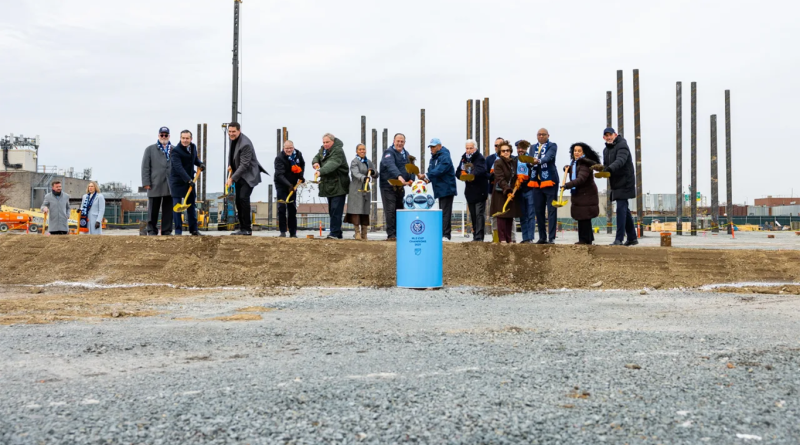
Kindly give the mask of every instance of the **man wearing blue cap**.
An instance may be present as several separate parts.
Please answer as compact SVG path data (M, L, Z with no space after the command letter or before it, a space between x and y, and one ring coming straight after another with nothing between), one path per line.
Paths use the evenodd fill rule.
M148 202L148 214L147 235L159 235L158 222L159 208L161 211L161 235L171 235L173 228L173 216L172 199L168 182L170 174L170 155L173 148L170 142L170 130L166 127L160 127L158 136L157 143L149 146L145 150L141 168L142 186L147 190Z
M451 220L453 201L457 193L455 174L454 168L449 150L445 147L443 147L441 141L437 138L432 138L429 144L431 152L431 158L427 174L418 174L419 179L432 183L434 192L434 198L439 200L439 207L442 211L443 222L442 226L443 232L443 240L451 240Z
M617 229L615 241L610 245L615 246L623 245L628 246L638 245L638 241L631 214L628 201L636 196L636 182L632 157L626 140L615 132L613 128L604 128L603 138L606 144L603 154L603 165L597 164L591 167L597 171L605 171L610 173L609 184L612 199L616 203L617 221ZM627 241L623 240L627 234Z
M533 189L535 214L538 224L539 240L536 244L555 244L557 221L557 212L552 203L557 197L559 179L558 170L556 166L557 144L549 140L549 131L542 127L537 133L537 144L530 147L530 155L535 158L534 165L534 170L531 176L531 185ZM545 209L547 213L547 219L545 223Z

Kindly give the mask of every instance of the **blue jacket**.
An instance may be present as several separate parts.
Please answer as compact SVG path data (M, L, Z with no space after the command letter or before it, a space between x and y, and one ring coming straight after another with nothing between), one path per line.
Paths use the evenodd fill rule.
M409 163L408 159L409 153L404 149L398 153L393 145L383 152L380 162L379 179L379 185L381 189L390 190L394 187L388 183L388 179L397 179L400 175L407 181L414 179L414 176L406 172L405 165Z
M486 161L478 149L469 160L473 165L472 169L470 173L474 175L475 179L465 183L465 196L468 203L485 202L488 196L489 182L488 172L486 168ZM463 165L467 162L466 153L462 157L455 174L456 178L460 176L463 170Z
M532 145L529 150L530 156L540 159L540 163L533 168L537 176L531 175L531 180L540 180L540 187L559 186L559 180L558 169L556 165L557 144L548 140L545 147L541 153L537 156L539 149L539 143Z
M198 159L196 145L192 142L188 149L179 143L172 148L170 155L170 162L169 185L171 196L174 198L184 198L189 188L189 182L193 180L195 175L194 166L199 166L203 163ZM196 193L196 186L192 188Z
M436 154L432 155L426 176L433 185L434 197L435 199L453 196L457 196L456 180L454 168L449 150L443 146Z

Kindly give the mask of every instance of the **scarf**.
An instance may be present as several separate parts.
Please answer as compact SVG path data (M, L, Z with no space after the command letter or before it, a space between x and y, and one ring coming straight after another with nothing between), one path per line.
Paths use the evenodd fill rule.
M166 146L162 145L160 141L157 141L158 148L165 154L167 160L169 160L172 147L171 142L168 142Z
M56 192L52 190L51 189L51 193L56 197L60 197L62 192Z
M361 162L365 164L369 165L369 162L367 157L365 156L362 158L360 157Z
M90 195L87 193L84 197L80 210L82 216L88 216L88 212L91 208L95 199L97 192L95 192Z
M531 176L531 180L528 184L529 187L536 188L542 188L554 186L557 184L549 177L548 167L548 163L539 163L534 168L535 174ZM535 158L541 160L546 154L549 145L549 141L541 145L538 142L536 146L531 146L530 155Z
M570 177L571 181L572 181L576 180L577 176L577 164L579 159L583 158L583 156L580 157L582 158L575 159L571 162L570 169ZM576 189L575 187L572 187L570 192L574 193Z

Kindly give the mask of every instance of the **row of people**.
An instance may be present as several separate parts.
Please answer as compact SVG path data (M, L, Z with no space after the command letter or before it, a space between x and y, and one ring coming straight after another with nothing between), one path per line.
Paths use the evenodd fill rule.
M69 233L69 221L71 213L69 202L71 196L63 191L61 180L55 180L50 183L51 191L45 195L41 208L45 216L48 233L52 235L65 235ZM96 181L90 181L87 187L86 192L82 197L80 209L79 233L83 234L98 235L102 234L102 222L105 211L105 200Z

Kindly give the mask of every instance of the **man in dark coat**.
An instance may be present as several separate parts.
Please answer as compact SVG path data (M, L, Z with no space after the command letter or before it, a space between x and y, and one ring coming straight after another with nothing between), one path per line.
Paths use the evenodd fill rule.
M402 209L403 200L405 193L404 187L395 187L388 183L388 179L396 179L410 185L414 176L406 171L405 165L409 163L410 156L404 148L405 142L405 136L399 133L394 136L393 145L383 152L380 164L379 179L379 183L387 233L387 241L396 241L396 211L399 205Z
M342 227L344 208L350 184L349 171L349 164L343 150L343 142L330 133L326 133L323 137L323 145L312 160L312 165L319 173L320 182L319 187L319 197L327 198L330 223L330 232L327 238L332 239L343 239Z
M557 144L549 140L549 132L544 127L537 132L537 144L531 146L530 155L535 158L534 171L531 177L534 187L534 203L536 219L538 223L539 239L538 244L555 244L557 221L557 209L551 204L557 198L559 180L558 169L556 165ZM547 212L547 225L545 225L545 208Z
M173 148L170 157L171 167L169 177L169 184L173 206L182 203L191 185L192 190L185 202L190 206L187 210L187 218L190 234L194 236L200 236L197 225L196 196L196 189L194 185L195 165L201 170L205 170L205 165L199 160L196 146L192 141L192 134L188 129L181 132L179 145ZM182 212L173 212L174 231L176 235L182 235L182 222L181 218Z
M603 165L596 165L592 167L598 171L606 171L611 174L609 179L612 199L616 203L617 221L617 229L615 241L610 245L622 245L629 246L638 244L638 241L629 206L628 200L636 197L636 184L633 160L627 142L623 137L616 134L614 129L609 127L604 130L605 147L603 153ZM628 240L623 242L626 235Z
M297 225L296 210L296 191L292 196L290 203L280 202L286 200L288 195L297 186L298 181L303 182L305 163L301 152L295 148L291 140L287 140L284 144L282 152L278 154L274 162L275 172L274 181L277 193L278 205L278 219L279 223L280 237L287 237L287 224L290 238L296 238Z
M442 227L443 239L451 240L451 220L454 197L457 196L457 191L456 182L452 160L449 150L442 145L441 141L437 138L433 138L429 143L429 147L431 151L431 158L428 170L426 174L420 174L419 178L432 183L434 194L434 198L439 201L439 207L442 211L443 223Z
M465 180L465 190L464 192L468 207L472 226L473 238L473 242L483 242L485 225L487 192L489 182L485 159L478 149L476 141L469 139L465 143L466 152L462 156L455 173L455 177L462 178L466 175L472 175L475 179Z
M173 227L173 215L171 194L168 181L170 166L170 154L172 147L170 141L170 131L168 127L161 127L156 144L151 145L146 148L143 157L141 169L142 186L147 190L148 202L148 214L147 235L159 235L158 222L159 208L161 211L161 235L171 235Z
M254 147L249 138L240 132L240 124L232 121L228 126L228 135L231 141L229 151L228 167L232 174L225 184L229 187L235 183L236 202L239 224L239 230L231 234L248 236L252 235L250 197L254 188L261 182L261 173L267 173L258 161Z

